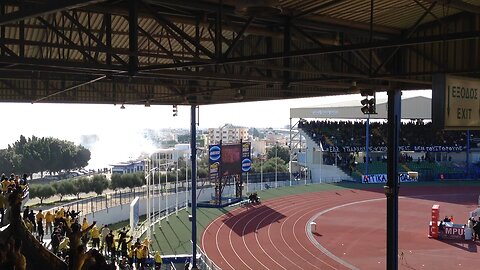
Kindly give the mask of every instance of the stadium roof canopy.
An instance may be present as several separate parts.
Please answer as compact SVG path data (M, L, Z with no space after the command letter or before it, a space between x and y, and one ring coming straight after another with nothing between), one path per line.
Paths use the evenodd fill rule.
M341 106L337 107L324 106L320 107L300 108L290 108L290 118L299 118L306 119L310 118L329 119L366 119L368 115L361 113L362 106ZM431 99L426 97L415 97L402 99L401 106L401 115L402 119L431 119ZM387 102L383 102L376 105L376 110L377 114L371 114L370 119L387 119ZM358 100L356 103L360 103Z
M448 73L474 77L480 74L479 18L480 2L476 0L259 0L1 0L0 5L0 102L24 102L124 104L209 104L322 96L357 93L362 89L385 90L389 88L405 90L431 88L431 75L437 73Z

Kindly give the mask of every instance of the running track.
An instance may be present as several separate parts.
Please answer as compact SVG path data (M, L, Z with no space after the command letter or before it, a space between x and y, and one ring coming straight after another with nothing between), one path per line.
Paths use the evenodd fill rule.
M236 269L250 269L254 270L267 269L359 269L355 267L361 265L361 269L385 269L385 247L373 252L368 249L368 241L385 243L385 234L379 234L376 227L384 227L384 223L379 226L375 224L385 220L385 196L380 192L344 189L337 190L289 196L263 202L259 205L237 208L213 221L205 230L201 239L201 245L206 254L223 270ZM422 198L423 210L427 207L427 213L419 213L420 218L425 217L413 230L417 231L408 236L417 238L421 241L426 241L427 224L423 224L429 219L428 207L431 207L431 202ZM318 227L313 242L309 239L306 227L309 221L321 212L352 203L352 206L342 207L341 211L334 210L315 220ZM475 202L480 191L478 187L473 187L448 190L460 195L451 198L463 201L467 197ZM352 220L363 221L366 231L359 233L358 227L342 226L342 219L349 224ZM417 196L433 196L430 189L411 189L410 195ZM316 246L317 242L332 249L333 256L328 256ZM466 259L462 260L463 266L470 264L478 266L479 260L472 260ZM426 245L444 245L440 241L430 240ZM419 201L413 201L405 204L414 209ZM351 258L355 257L354 266L348 260L351 251ZM370 219L369 215L377 215L381 219ZM340 250L337 246L343 245L343 254L339 254ZM321 223L322 219L329 220L328 224ZM440 188L434 193L446 192ZM408 239L415 246L415 239ZM441 246L442 252L450 253ZM333 226L332 217L337 225ZM447 199L443 205L449 204ZM404 269L411 269L410 265ZM470 196L463 195L468 192ZM343 260L338 257L348 258Z

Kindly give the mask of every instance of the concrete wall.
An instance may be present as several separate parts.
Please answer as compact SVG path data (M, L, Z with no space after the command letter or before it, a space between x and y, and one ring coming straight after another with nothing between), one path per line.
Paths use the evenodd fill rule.
M338 182L343 180L352 181L353 181L353 178L348 175L336 166L332 165L317 165L319 164L315 165L310 168L311 176L314 182L317 182L319 178L320 179L320 183L325 183Z
M130 202L124 204L113 207L85 215L90 222L97 221L97 224L108 224L117 223L122 221L129 220L130 216ZM197 201L205 201L210 199L214 192L213 188L207 188L200 191L200 189L197 189ZM145 215L147 212L147 198L141 198L140 200L139 209L140 215ZM175 209L176 196L174 193L168 195L168 209ZM186 200L185 196L185 192L178 192L178 205L184 205ZM158 212L159 197L157 193L155 198L150 198L152 205L154 204L153 208ZM160 196L160 206L162 209L166 209L166 196ZM190 191L187 195L191 196ZM189 202L191 199L189 197Z

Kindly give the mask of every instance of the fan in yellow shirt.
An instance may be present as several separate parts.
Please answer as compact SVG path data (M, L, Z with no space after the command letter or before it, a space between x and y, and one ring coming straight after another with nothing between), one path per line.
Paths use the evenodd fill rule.
M43 215L41 208L36 215L36 222L38 223L45 219L44 213Z
M88 228L89 226L89 224L86 217L83 218L82 226L82 230L84 230Z
M161 266L163 262L162 258L159 251L157 250L154 257L155 263L155 269L161 269Z
M91 232L92 244L92 248L96 248L99 249L100 245L100 232L96 225L92 228Z
M47 213L45 215L46 231L45 229L46 234L52 233L53 232L52 227L53 229L52 224L54 220L54 215L49 211L47 211Z

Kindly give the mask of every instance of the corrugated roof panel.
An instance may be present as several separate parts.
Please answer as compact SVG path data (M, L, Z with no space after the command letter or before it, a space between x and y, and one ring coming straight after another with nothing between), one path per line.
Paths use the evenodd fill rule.
M409 28L426 10L411 0L389 0L387 1L378 1L374 2L374 24L403 29ZM335 18L366 23L370 22L370 0L349 0L337 5L324 9L320 12L318 14ZM443 6L437 4L432 12L440 17L446 16L442 14ZM424 0L418 0L427 9L431 4ZM457 10L449 7L449 15L460 12ZM431 15L425 17L424 22L435 20Z
M312 14L324 16L332 18L369 24L370 20L370 0L347 0L343 1L321 0L312 0L308 1L296 0L279 1L284 12L296 14L309 10L317 8ZM374 24L393 28L408 29L425 12L425 8L429 8L432 2L425 0L419 0L423 7L411 0L386 0L378 1L374 1ZM433 8L432 13L441 18L450 15L460 12L459 10L436 3L438 4ZM423 23L435 20L434 16L428 15L423 21ZM478 0L466 0L465 3L476 5L480 4ZM313 20L315 18L308 15Z

